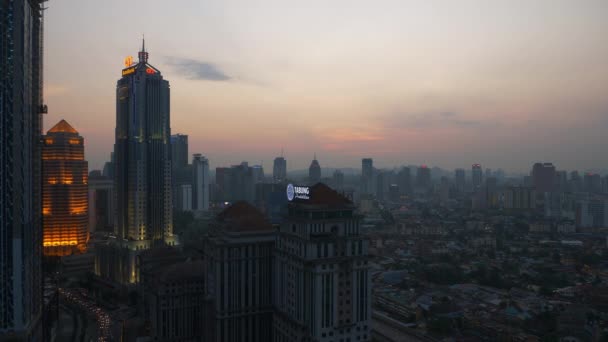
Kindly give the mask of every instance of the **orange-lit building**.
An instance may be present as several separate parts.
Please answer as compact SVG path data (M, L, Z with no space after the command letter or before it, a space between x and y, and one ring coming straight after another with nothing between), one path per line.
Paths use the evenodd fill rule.
M63 256L86 251L86 245L89 237L88 228L88 164L84 157L84 140L75 129L64 120L60 120L43 138L43 148L42 152L43 166L43 246L45 255Z

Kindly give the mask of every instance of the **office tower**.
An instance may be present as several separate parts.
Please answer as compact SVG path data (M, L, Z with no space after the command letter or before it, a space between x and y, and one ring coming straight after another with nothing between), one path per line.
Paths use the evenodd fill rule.
M0 2L0 200L0 336L10 339L38 341L42 339L40 321L42 302L42 281L41 264L42 242L41 203L41 140L42 114L47 112L42 100L42 53L43 49L42 22L42 1L13 0Z
M567 191L568 185L568 175L566 171L556 171L555 186L555 188L561 192Z
M505 209L516 210L527 210L534 209L536 203L535 198L536 198L534 189L530 187L512 186L506 188L503 192L503 206Z
M84 157L84 140L74 128L63 119L47 132L43 138L42 159L43 173L42 177L43 207L43 240L44 254L51 256L62 256L85 252L89 236L88 227L88 164Z
M399 172L397 176L398 183L397 184L399 188L400 192L400 194L405 194L403 195L410 194L411 192L411 172L409 167L403 167Z
M399 185L397 184L390 184L389 187L389 200L393 202L398 202L400 197L400 192Z
M173 234L172 219L170 120L169 82L163 79L160 71L148 63L148 53L142 43L142 49L138 54L138 62L122 70L122 78L117 82L116 93L117 108L114 152L115 156L115 168L114 187L116 200L115 233L116 237L107 248L98 248L98 263L111 263L113 266L99 265L96 269L102 270L100 276L124 284L139 282L139 271L136 264L136 256L148 248L165 243L172 245L177 243L176 238Z
M427 167L427 165L421 165L417 170L416 181L417 179L417 185L421 190L426 191L430 189L431 185L431 172L430 168Z
M341 171L337 169L336 169L333 174L332 181L335 189L343 189L344 185L344 173Z
M175 171L175 169L185 168L188 164L188 160L189 156L188 151L188 135L180 134L171 135L171 157L172 167Z
M114 205L113 180L102 176L101 178L90 176L88 182L88 192L89 210L88 214L89 220L89 232L114 232Z
M480 164L473 164L472 167L472 184L474 189L481 187L483 178L483 173L482 168Z
M193 211L193 188L192 184L180 184L173 187L173 191L174 209L181 211Z
M376 173L375 178L375 182L376 186L375 193L377 199L380 200L384 200L385 187L387 187L387 175L385 171L381 170L380 170Z
M193 154L192 167L193 172L192 181L192 210L197 211L207 211L209 208L209 186L210 182L209 173L209 160L200 154Z
M588 197L577 201L576 206L576 224L578 227L589 228L595 228L606 227L608 224L608 200L603 198L594 198Z
M362 158L362 167L361 190L362 194L372 194L374 189L373 188L373 175L374 177L373 158Z
M588 172L584 174L583 179L583 185L584 191L591 193L601 193L602 188L602 184L601 175L590 172Z
M255 185L260 182L255 180L263 175L263 170L259 167L250 167L247 162L242 162L241 164L232 166L228 168L224 167L220 167L216 168L216 184L218 188L218 200L222 202L228 202L247 201L250 203L254 203L255 199Z
M274 254L275 270L273 290L275 312L273 322L274 341L371 341L371 277L368 261L368 251L369 241L360 234L361 218L356 213L355 205L351 201L322 183L318 183L312 187L297 190L308 195L294 198L288 205L288 215L279 228Z
M550 163L535 163L531 173L533 185L538 193L550 192L554 190L555 176L555 167Z
M275 231L262 213L248 203L242 201L233 204L220 213L212 226L203 246L205 268L207 272L206 286L207 296L210 300L210 307L204 311L210 313L206 320L212 324L206 331L205 341L226 341L259 342L272 341L272 321L273 305L272 301L273 285L272 281L273 269L272 261L275 242Z
M262 165L253 165L251 168L253 182L254 184L263 182L265 178L263 167Z
M114 152L111 152L110 161L105 163L102 171L102 175L107 178L113 180L114 178L115 171L114 169L115 165L114 160Z
M309 168L309 182L311 185L319 182L321 178L321 168L319 163L316 158L316 153L314 157L314 158Z
M286 180L287 176L287 164L286 159L282 156L274 158L273 171L273 180L276 182L281 182Z
M485 176L485 180L486 179L490 177L493 177L492 170L493 169L487 168L486 168L484 176Z
M578 172L579 171L573 171L570 173L569 190L572 192L578 192L583 190L583 187L582 180Z
M466 181L465 170L460 168L455 170L455 184L458 191L458 192L462 192L465 190L466 186Z

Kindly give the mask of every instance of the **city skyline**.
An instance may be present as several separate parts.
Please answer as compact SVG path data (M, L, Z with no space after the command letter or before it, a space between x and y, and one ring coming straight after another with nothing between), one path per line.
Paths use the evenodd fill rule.
M92 169L101 169L112 149L114 102L112 88L125 56L134 55L141 33L146 34L148 50L156 56L158 66L172 82L172 132L190 135L190 153L201 153L209 159L211 167L235 165L244 160L270 168L283 147L289 170L306 169L315 152L322 166L358 168L361 158L370 156L379 168L410 164L428 164L450 169L479 163L509 171L528 172L535 161L549 161L564 170L606 169L598 155L603 153L608 105L602 92L608 85L608 72L602 59L608 51L601 34L608 29L605 19L608 3L593 0L582 5L566 1L512 2L497 4L469 1L456 4L385 1L374 5L365 2L307 3L264 2L259 5L235 2L186 2L182 7L163 2L129 3L109 1L99 8L85 2L65 1L49 3L45 33L48 45L56 47L45 54L45 92L49 109L45 129L62 118L74 124L89 141L86 152Z

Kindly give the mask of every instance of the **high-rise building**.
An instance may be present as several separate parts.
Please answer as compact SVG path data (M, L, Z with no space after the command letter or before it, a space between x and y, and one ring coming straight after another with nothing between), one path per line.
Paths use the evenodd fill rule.
M88 225L88 164L84 157L84 140L74 128L63 119L47 132L43 139L42 159L43 167L42 187L43 197L43 246L45 255L62 256L85 252L89 236Z
M111 160L105 163L102 171L102 175L107 178L111 180L115 179L114 178L115 170L114 156L114 152L111 152L110 159Z
M362 158L362 163L361 189L362 194L371 194L374 192L373 183L374 170L373 165L373 158Z
M286 180L287 176L287 164L286 159L282 156L274 158L273 171L273 180L276 182L282 182Z
M0 2L0 193L0 336L10 339L38 341L42 339L40 325L42 302L42 279L41 264L42 242L41 203L41 137L42 121L41 114L47 112L42 100L42 41L42 0L12 0Z
M114 207L113 180L105 177L98 178L90 176L88 182L88 191L89 211L88 215L89 219L89 232L114 232Z
M574 192L582 191L583 187L582 180L578 172L579 171L573 171L570 173L569 190L569 191Z
M387 172L386 172L382 170L378 170L375 177L375 182L376 186L375 193L377 199L381 201L384 200L385 188L388 188L387 180L388 176Z
M309 168L309 180L310 184L314 184L320 182L321 178L321 168L319 163L316 158L316 154Z
M180 134L171 135L171 157L172 167L174 170L184 168L188 165L188 161L189 156L188 151L188 135Z
M210 229L209 237L205 239L203 250L207 276L206 282L207 298L210 298L210 308L204 311L210 313L206 321L212 324L206 331L205 341L245 341L258 342L273 341L272 334L273 253L275 242L275 231L264 215L249 203L241 201L233 204L220 213Z
M455 184L458 191L458 192L462 192L465 190L466 186L466 181L465 170L461 168L455 170Z
M99 274L102 276L123 284L138 282L139 275L136 263L136 255L153 246L165 244L173 245L177 243L172 224L171 160L170 111L169 82L163 79L160 71L148 63L148 53L142 43L142 48L138 55L138 62L133 65L128 65L122 71L122 78L117 82L116 95L117 108L114 152L115 156L115 169L114 186L116 201L115 231L116 239L106 248L98 249L103 256L98 256L98 262L109 262L116 265L113 267L102 266L95 269L110 270L110 274Z
M288 214L285 220L280 226L276 240L274 258L276 274L274 276L273 291L275 312L273 322L274 341L371 341L371 275L368 262L368 252L369 242L360 232L361 220L355 211L355 206L350 200L323 184L319 183L309 188L297 189L302 196L293 198L288 205Z
M535 209L536 202L535 199L536 198L535 194L534 189L529 187L512 186L506 188L503 192L503 206L505 209L516 210L528 210Z
M193 154L192 167L193 172L192 181L192 210L197 211L207 211L209 208L209 186L210 182L209 173L209 160L200 154Z
M550 192L555 190L554 187L556 175L556 170L554 165L550 163L535 163L532 170L531 174L533 185L537 193L541 194L545 192Z
M483 180L483 173L482 168L480 164L473 164L472 167L472 184L474 189L481 187Z
M601 176L598 174L590 172L588 172L584 174L583 179L583 185L584 191L591 193L601 193L602 189L602 183Z
M411 193L411 172L409 167L403 167L399 172L397 176L398 181L397 185L398 185L400 192L400 194L407 194Z
M336 169L333 174L332 180L333 186L336 189L343 189L344 187L344 173L340 170Z
M426 191L430 189L431 185L431 172L430 167L429 169L427 165L421 165L421 166L417 168L417 172L416 179L418 188L424 191Z

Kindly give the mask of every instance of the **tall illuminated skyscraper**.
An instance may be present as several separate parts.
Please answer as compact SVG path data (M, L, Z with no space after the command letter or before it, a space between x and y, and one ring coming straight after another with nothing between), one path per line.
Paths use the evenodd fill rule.
M88 165L84 158L84 140L74 128L64 120L62 120L51 128L43 138L42 158L43 162L43 240L44 254L62 256L86 251L86 244L88 240L88 188L87 184L88 172Z
M42 100L42 46L42 1L35 0L0 1L0 186L0 339L32 341L42 341L40 325L42 302L42 283L41 264L42 242L41 206L41 143L42 113L47 112Z
M115 162L114 190L116 201L114 228L116 239L111 246L115 249L100 253L98 264L98 274L120 283L138 283L139 275L135 260L140 251L165 243L172 245L176 243L172 225L171 166L170 97L169 81L163 79L160 71L148 63L148 54L143 43L136 63L132 63L131 58L127 58L122 73L122 78L118 80L116 90L116 123L114 152Z
M140 241L161 241L172 236L171 174L170 113L169 82L163 78L159 70L148 64L148 53L143 45L138 55L139 62L122 70L123 77L117 82L117 104L115 142L115 192L117 197L116 208L115 232L119 238Z

